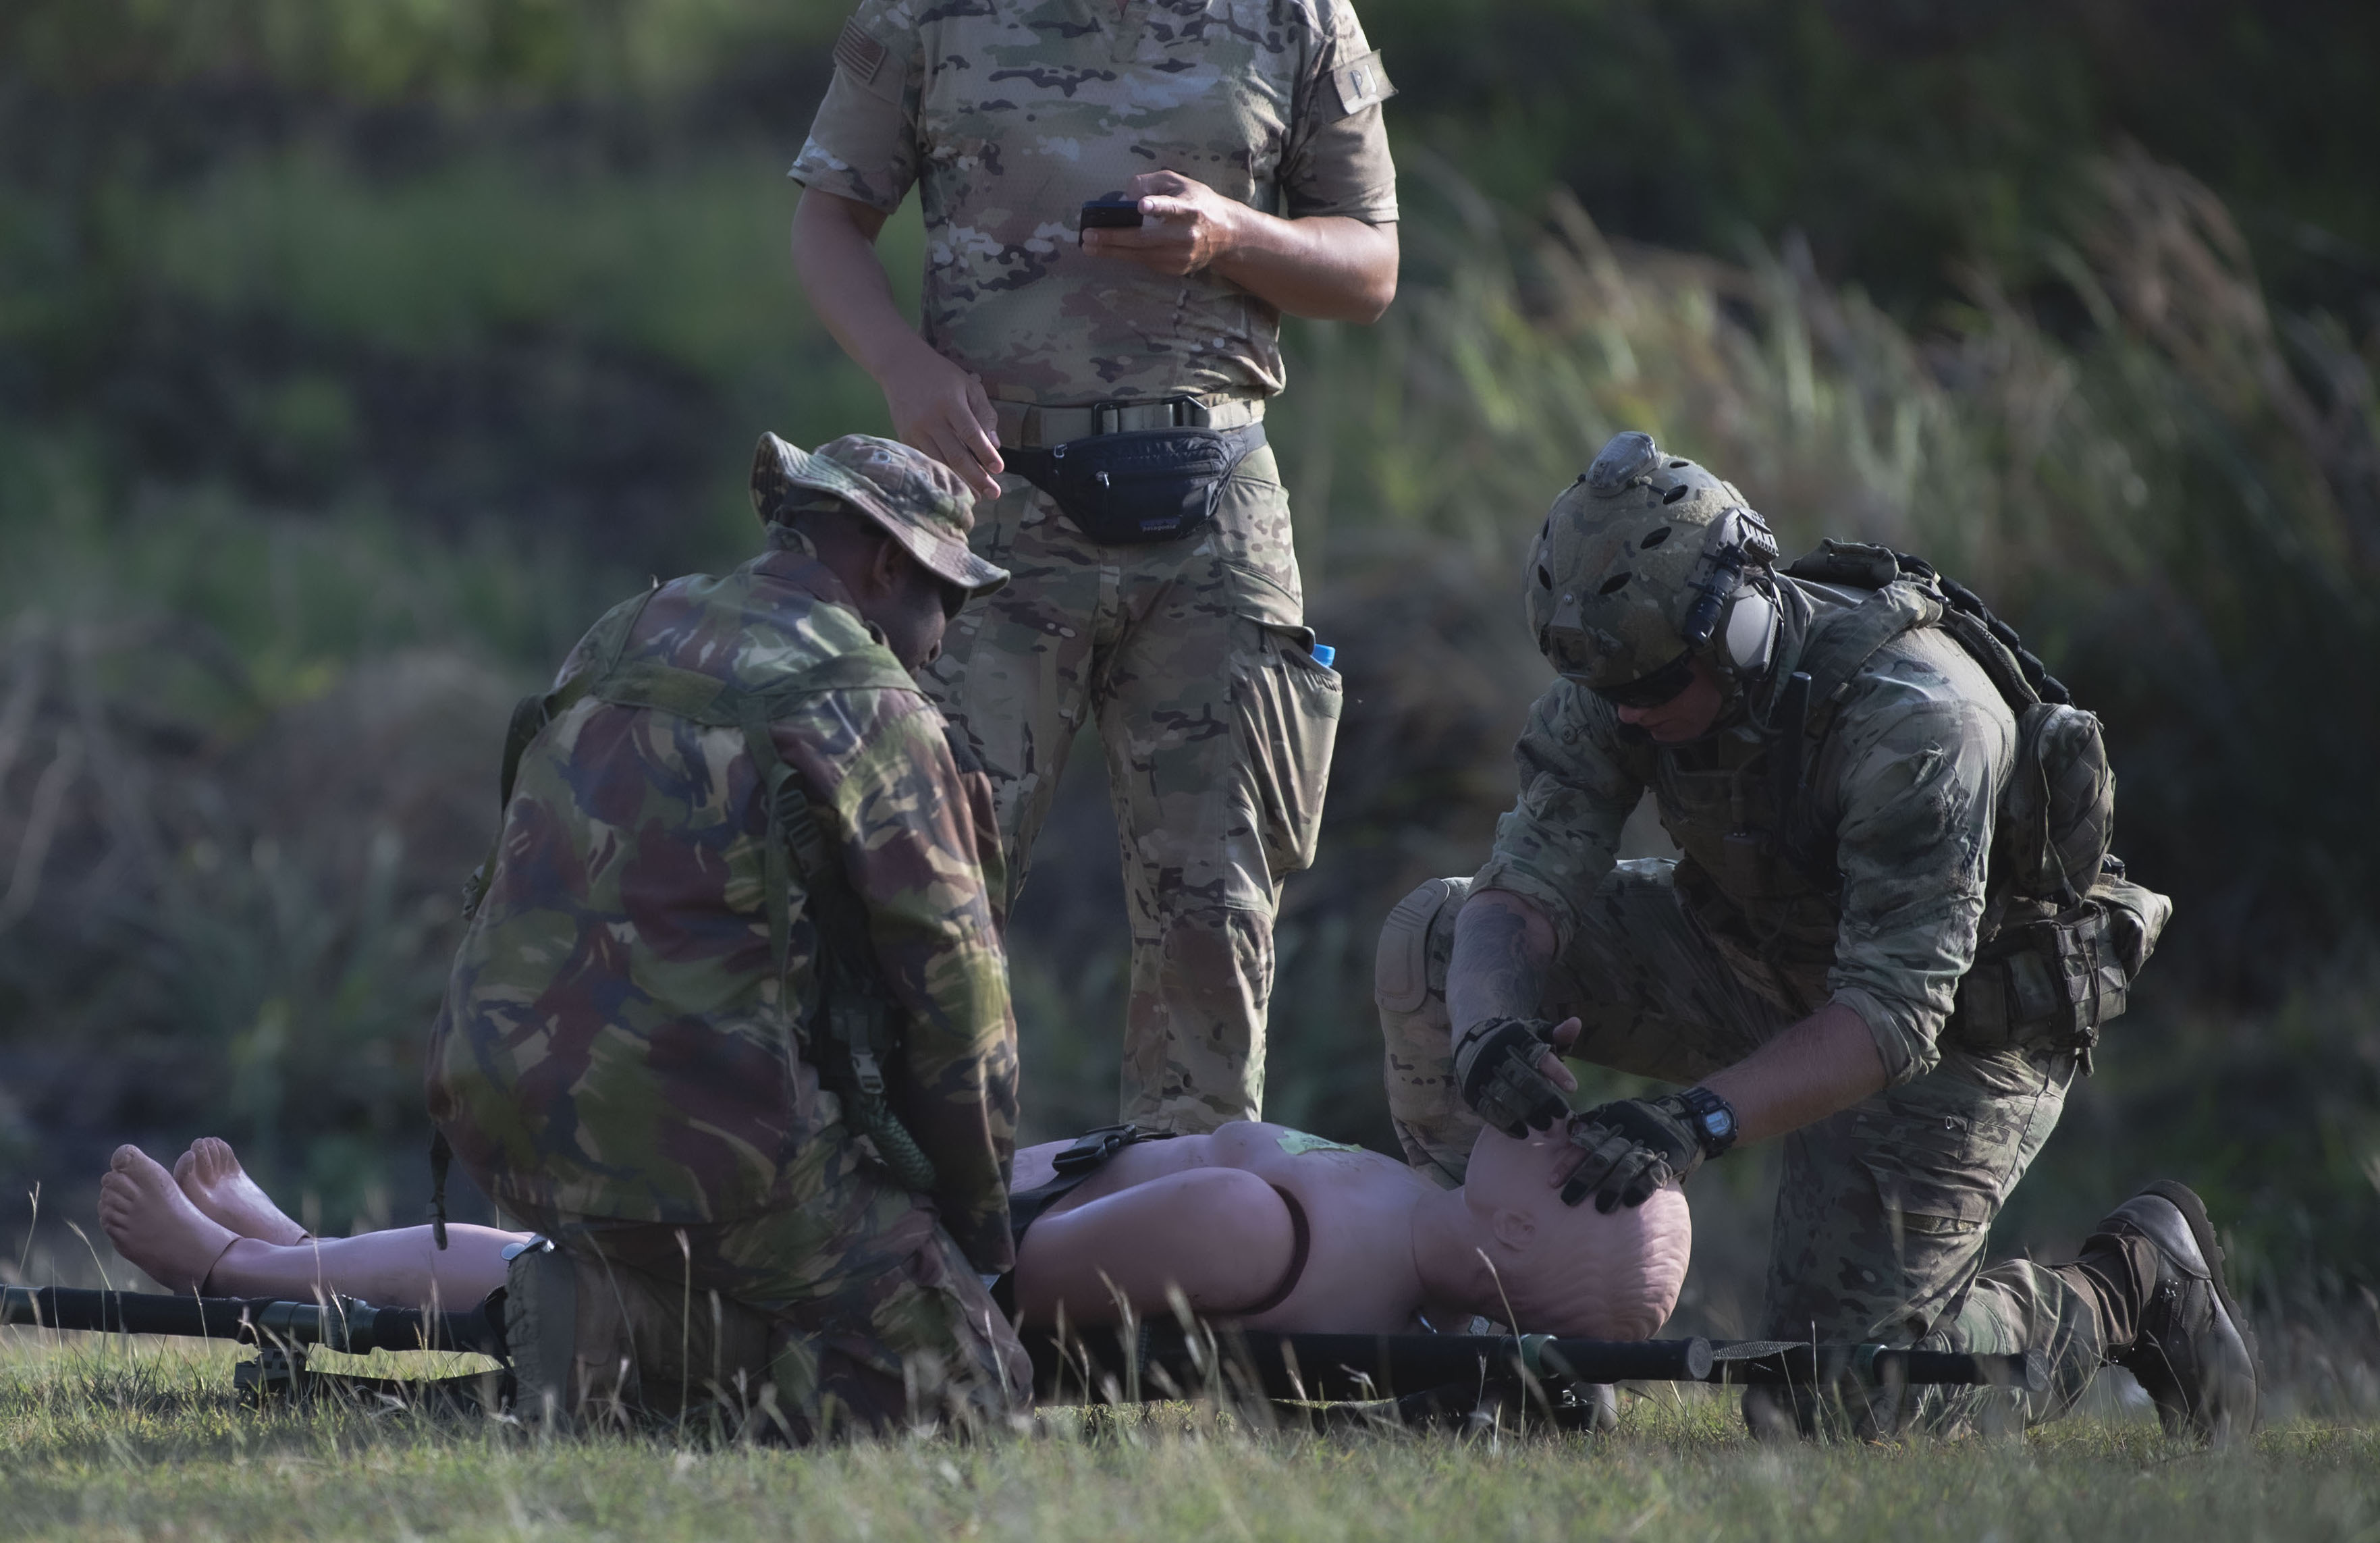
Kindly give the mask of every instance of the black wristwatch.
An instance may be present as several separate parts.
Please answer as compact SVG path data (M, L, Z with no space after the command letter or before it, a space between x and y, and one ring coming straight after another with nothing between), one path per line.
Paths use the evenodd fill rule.
M1706 1158L1714 1159L1722 1155L1735 1144L1738 1133L1735 1112L1727 1100L1706 1087L1697 1086L1688 1088L1678 1097L1688 1113L1690 1126L1694 1130Z

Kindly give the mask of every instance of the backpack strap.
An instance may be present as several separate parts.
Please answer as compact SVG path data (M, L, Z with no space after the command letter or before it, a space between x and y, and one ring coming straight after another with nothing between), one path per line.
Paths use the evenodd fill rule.
M1825 842L1808 827L1806 811L1808 770L1852 683L1882 647L1912 629L1939 624L1942 603L1915 584L1896 582L1880 587L1864 602L1811 635L1779 692L1769 751L1779 835L1784 855L1806 878L1831 894L1835 889L1832 859L1821 861Z
M880 647L836 653L765 691L649 659L612 664L586 692L612 705L661 711L700 725L739 729L759 780L767 826L760 850L772 976L781 1010L790 1003L791 928L802 910L793 900L797 883L817 932L820 994L808 1028L814 1061L844 1100L853 1126L870 1138L888 1170L905 1189L929 1194L937 1186L933 1164L889 1106L882 1064L897 1050L890 1006L873 965L873 949L861 920L864 911L822 830L803 779L777 749L771 725L805 699L839 690L871 688L916 689L915 681Z
M820 998L813 1018L813 1054L830 1084L843 1096L853 1125L871 1139L887 1168L903 1187L922 1195L938 1187L932 1163L889 1105L881 1061L894 1051L890 1008L873 964L873 949L861 920L862 908L821 829L801 778L777 751L763 697L744 694L740 699L747 751L759 774L768 826L762 853L772 966L780 1005L787 1002L793 881L798 876L806 897L821 901L808 912L819 938Z
M759 778L767 827L761 851L772 976L779 1010L787 1010L795 883L808 897L833 897L809 911L820 938L820 1002L815 1016L826 1025L820 1067L844 1098L854 1127L870 1137L894 1178L912 1192L928 1193L937 1186L930 1161L886 1101L882 1061L895 1050L888 1004L872 967L873 952L840 862L822 832L803 781L777 750L771 725L805 699L838 690L877 688L917 690L915 680L880 646L845 650L763 691L751 690L729 680L648 659L621 659L656 588L622 602L599 620L587 638L587 662L546 692L532 694L517 703L508 728L500 774L499 831L487 857L465 885L465 917L475 915L485 897L501 852L502 825L526 750L552 721L589 696L614 706L659 711L704 726L739 729Z
M517 702L510 718L500 765L498 822L488 855L465 882L462 913L466 922L472 918L484 900L500 856L503 822L511 802L521 760L530 744L549 723L584 697L593 682L613 672L644 610L659 589L654 587L616 605L601 617L586 638L589 662L565 677L548 691L529 694Z

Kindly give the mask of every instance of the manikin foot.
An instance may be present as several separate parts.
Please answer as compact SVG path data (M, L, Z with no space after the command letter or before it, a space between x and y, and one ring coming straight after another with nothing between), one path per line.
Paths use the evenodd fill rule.
M284 1213L245 1172L229 1143L211 1136L196 1139L174 1166L174 1179L199 1211L239 1235L284 1246L304 1242L309 1235L299 1224Z
M103 1227L119 1253L171 1292L180 1294L200 1293L214 1264L239 1238L230 1229L202 1214L176 1183L174 1176L138 1148L128 1144L116 1149L101 1185L99 1212Z

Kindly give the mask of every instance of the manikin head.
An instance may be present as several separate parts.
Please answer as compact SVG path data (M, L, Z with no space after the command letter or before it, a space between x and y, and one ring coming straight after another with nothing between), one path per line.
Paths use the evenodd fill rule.
M1639 1206L1601 1214L1591 1206L1565 1207L1551 1178L1562 1159L1572 1151L1560 1126L1520 1141L1489 1128L1477 1137L1465 1177L1463 1194L1496 1280L1487 1289L1498 1301L1471 1305L1520 1332L1619 1341L1648 1340L1668 1318L1680 1294L1691 1251L1691 1219L1682 1189L1666 1186Z

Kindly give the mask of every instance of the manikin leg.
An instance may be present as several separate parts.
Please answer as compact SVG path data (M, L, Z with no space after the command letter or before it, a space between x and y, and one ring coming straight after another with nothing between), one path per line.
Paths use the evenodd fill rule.
M506 1279L504 1247L528 1235L469 1224L449 1225L447 1250L436 1250L431 1227L419 1226L341 1238L277 1243L241 1234L204 1210L168 1171L129 1144L117 1149L101 1186L101 1222L119 1253L172 1292L303 1301L326 1294L354 1296L381 1306L464 1307L475 1305ZM211 1201L246 1186L262 1209L247 1209L244 1219L261 1227L292 1225L239 1169L227 1146L190 1162L191 1170L212 1173ZM223 1215L243 1215L241 1208L225 1206Z

